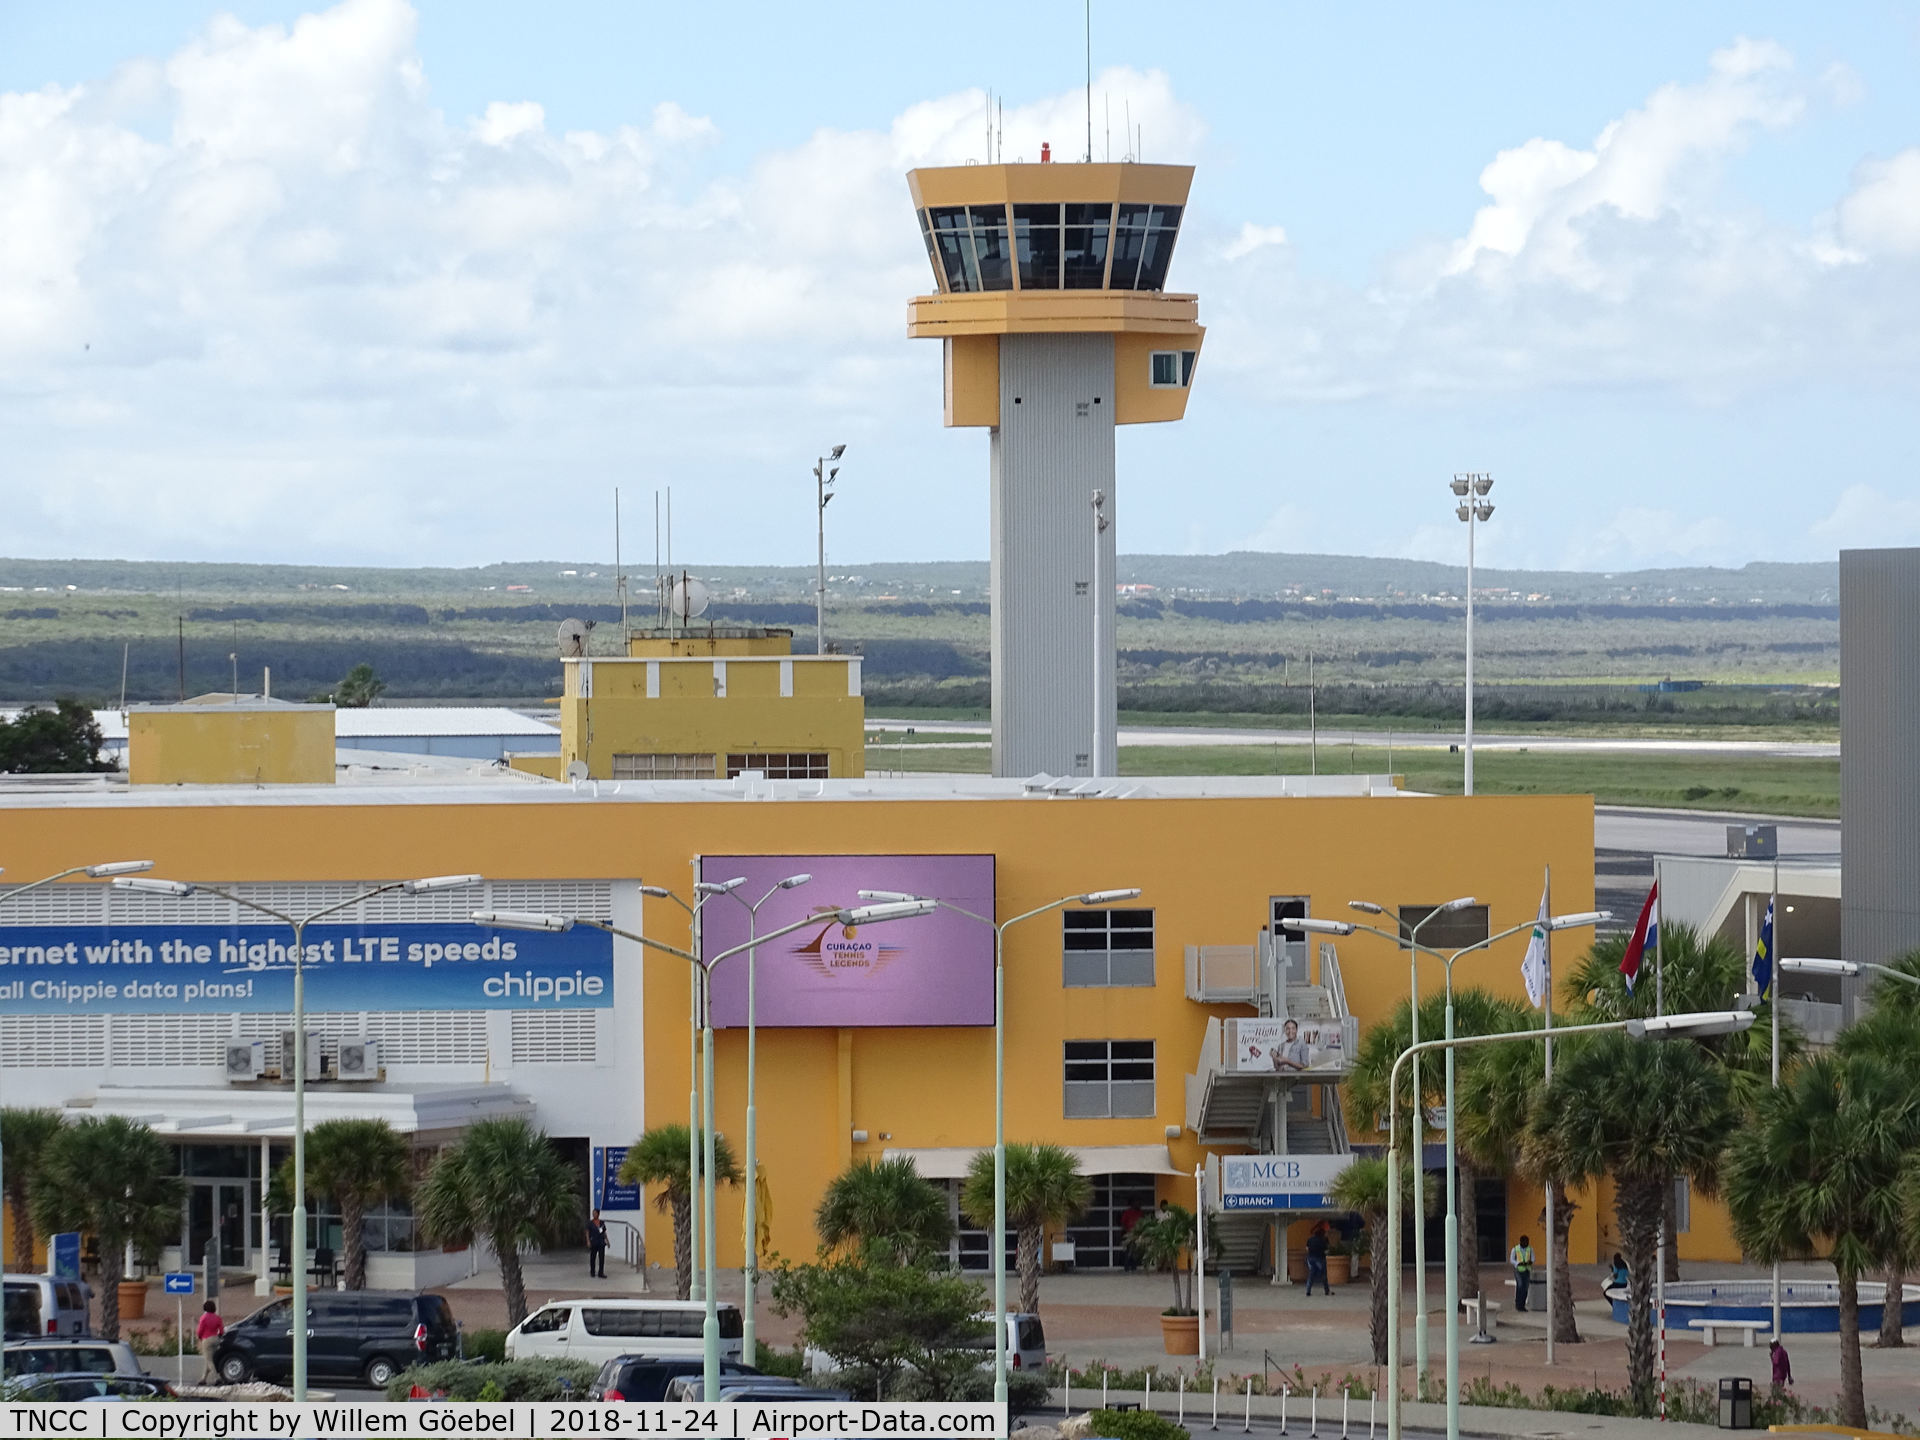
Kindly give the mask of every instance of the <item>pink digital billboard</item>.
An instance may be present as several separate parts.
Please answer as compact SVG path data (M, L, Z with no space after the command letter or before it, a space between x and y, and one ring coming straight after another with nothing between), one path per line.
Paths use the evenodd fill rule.
M992 855L703 856L701 878L713 883L744 877L735 894L748 903L759 902L757 933L762 936L797 921L810 923L757 947L756 1024L773 1027L987 1026L993 1023L993 928L944 907L923 916L854 928L840 925L833 912L860 907L859 890L883 890L932 898L991 919L995 913L995 861ZM748 958L744 952L713 969L712 1006L715 1027L743 1027L747 1020ZM709 957L749 940L748 907L729 895L710 899L702 909L703 950ZM774 890L782 878L810 873L810 882L790 890Z

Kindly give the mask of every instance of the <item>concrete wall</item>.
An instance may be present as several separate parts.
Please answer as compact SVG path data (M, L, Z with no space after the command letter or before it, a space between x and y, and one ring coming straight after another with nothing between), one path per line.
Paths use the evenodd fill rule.
M1877 963L1920 945L1920 549L1844 550L1840 557L1842 673L1842 854L1845 884L1842 913L1843 958Z
M1111 335L1033 334L1001 337L1000 424L991 437L991 677L994 775L1091 775L1094 615L1098 605L1105 651L1112 654L1116 520L1114 425L1114 341ZM1105 713L1102 775L1117 773L1112 663L1105 667L1100 703ZM1090 495L1104 490L1110 525L1102 539L1101 584L1094 585L1095 530Z

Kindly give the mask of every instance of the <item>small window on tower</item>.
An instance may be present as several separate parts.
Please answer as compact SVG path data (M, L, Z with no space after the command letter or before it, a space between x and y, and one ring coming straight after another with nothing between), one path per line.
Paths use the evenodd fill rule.
M1178 388L1181 383L1181 365L1179 352L1150 352L1150 385L1155 388Z
M1190 387L1192 375L1197 357L1197 352L1189 350L1181 352L1181 387Z

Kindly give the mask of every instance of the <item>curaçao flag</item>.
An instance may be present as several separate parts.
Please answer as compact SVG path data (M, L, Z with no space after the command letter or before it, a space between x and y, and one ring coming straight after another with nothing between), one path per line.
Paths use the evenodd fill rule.
M1624 975L1629 994L1633 991L1648 955L1657 946L1659 923L1658 881L1651 888L1627 944L1619 970Z
M1759 937L1752 963L1752 973L1757 996L1766 997L1772 979L1775 918L1775 897L1770 897L1761 928Z

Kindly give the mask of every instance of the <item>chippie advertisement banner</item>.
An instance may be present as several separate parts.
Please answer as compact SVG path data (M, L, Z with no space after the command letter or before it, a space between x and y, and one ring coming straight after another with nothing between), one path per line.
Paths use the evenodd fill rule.
M284 1012L292 1010L292 932L285 925L0 926L0 1008L11 1014ZM485 930L470 924L311 925L304 932L305 1005L311 1010L419 1011L611 1007L612 1001L612 936L583 928L560 934Z
M940 900L990 919L995 915L995 858L991 855L706 856L702 861L702 879L711 882L745 879L732 896L716 896L703 907L703 949L710 958L749 939L747 904L761 901L756 931L761 936L797 921L809 921L801 929L757 947L755 1023L773 1027L987 1026L993 1024L993 926L943 908L919 917L852 929L839 924L832 911L862 906L859 890L893 891ZM748 957L743 953L715 967L712 987L714 1025L739 1028L747 1023ZM813 877L793 890L773 890L780 880L803 872Z

